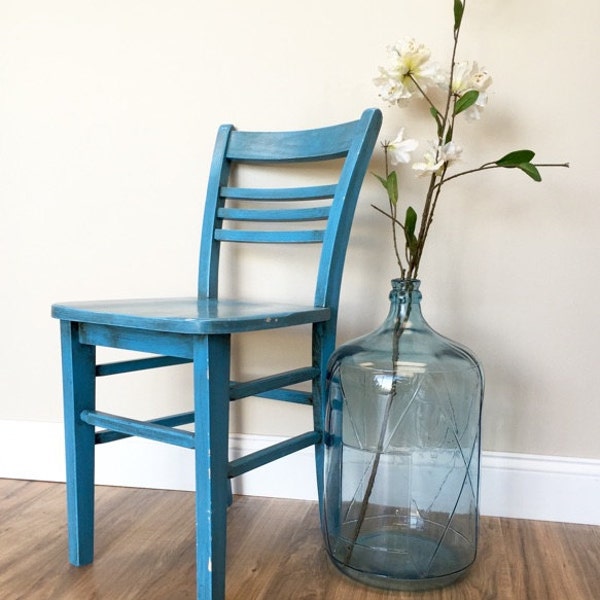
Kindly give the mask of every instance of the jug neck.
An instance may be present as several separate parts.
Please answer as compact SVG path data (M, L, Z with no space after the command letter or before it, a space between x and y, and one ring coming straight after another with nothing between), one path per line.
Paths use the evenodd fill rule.
M420 306L422 295L420 291L420 280L414 279L393 279L391 282L391 290L389 294L390 304L390 310L386 321L396 323L399 321L404 323L408 326L411 323L422 320L421 306Z

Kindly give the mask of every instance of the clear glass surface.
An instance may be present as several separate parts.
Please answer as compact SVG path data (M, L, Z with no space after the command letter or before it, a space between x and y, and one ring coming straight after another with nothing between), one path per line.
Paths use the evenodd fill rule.
M380 328L339 348L329 363L325 442L324 515L323 528L329 555L339 569L363 583L391 589L422 590L450 584L464 574L475 560L477 545L480 448L480 418L483 393L483 376L479 363L466 348L436 333L421 315L419 281L393 280L390 313Z

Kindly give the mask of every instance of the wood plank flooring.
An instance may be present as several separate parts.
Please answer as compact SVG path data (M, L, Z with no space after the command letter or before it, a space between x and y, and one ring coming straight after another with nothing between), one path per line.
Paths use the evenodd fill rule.
M321 539L316 504L311 502L238 496L229 511L227 590L227 600L600 600L600 527L490 518L482 518L479 557L469 576L451 587L425 593L390 592L362 586L343 576L327 560ZM193 514L194 497L192 493L97 487L96 556L94 564L79 569L68 564L63 484L0 480L0 600L193 600L195 568Z

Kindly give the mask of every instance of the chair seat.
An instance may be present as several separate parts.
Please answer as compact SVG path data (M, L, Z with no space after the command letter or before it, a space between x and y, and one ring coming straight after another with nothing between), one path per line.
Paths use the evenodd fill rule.
M141 299L58 303L52 306L52 316L67 321L194 335L237 333L327 321L330 317L330 309L308 305L299 305L249 302L236 300L212 299L200 300L195 297L179 298Z

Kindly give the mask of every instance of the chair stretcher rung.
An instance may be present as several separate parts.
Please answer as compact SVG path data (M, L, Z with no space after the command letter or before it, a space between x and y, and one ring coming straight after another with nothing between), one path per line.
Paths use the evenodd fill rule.
M180 413L181 414L164 417L147 421L144 422L148 424L162 425L168 427L175 427L192 423L195 421L195 416L193 412ZM98 444L107 443L128 438L133 436L133 434L124 433L112 430L104 430L96 433L95 438L95 443Z
M232 478L278 459L316 444L320 442L321 438L321 434L315 431L311 431L278 443L235 460L229 462L228 476Z
M184 364L191 362L191 359L166 356L153 357L131 360L102 364L96 366L96 375L98 377L129 372L156 368Z
M194 448L195 444L195 438L193 433L149 422L144 422L100 412L84 410L80 415L82 420L89 424L132 436L141 437L186 448Z
M230 387L230 399L234 400L250 396L254 396L280 388L290 386L295 384L312 380L319 374L319 369L312 367L305 367L246 382L238 383L233 383Z
M309 405L313 405L313 397L311 392L297 390L283 389L279 389L275 390L272 390L255 394L256 396L274 400L299 404Z

